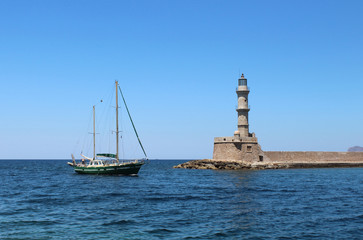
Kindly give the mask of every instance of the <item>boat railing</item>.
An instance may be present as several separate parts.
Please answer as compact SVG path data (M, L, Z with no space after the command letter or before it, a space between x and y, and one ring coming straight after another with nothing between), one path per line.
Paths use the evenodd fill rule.
M145 162L146 159L120 159L118 163L116 159L111 159L113 160L102 160L103 164L106 166L119 163L127 164L128 163L138 163L143 162L141 163Z
M139 162L142 162L146 159L123 159L121 160L120 158L120 162L123 163L132 163L137 162L135 163Z

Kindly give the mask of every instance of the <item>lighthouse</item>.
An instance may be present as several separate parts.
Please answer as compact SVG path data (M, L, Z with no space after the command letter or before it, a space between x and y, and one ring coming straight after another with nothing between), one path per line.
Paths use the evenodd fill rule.
M250 163L260 161L264 161L264 154L262 150L254 133L249 133L249 121L248 116L250 109L248 102L248 96L250 91L247 85L247 80L243 73L238 80L238 85L236 89L237 97L238 104L236 109L238 116L238 123L237 125L238 129L234 132L234 136L220 137L215 137L214 142L213 159L218 160L225 160L242 161L246 163Z
M236 136L239 132L240 137L249 137L249 131L248 114L250 110L248 103L248 96L250 91L247 85L247 79L245 78L243 72L241 76L238 80L238 86L236 90L237 95L238 99L238 106L236 110L238 114L238 132L234 132Z

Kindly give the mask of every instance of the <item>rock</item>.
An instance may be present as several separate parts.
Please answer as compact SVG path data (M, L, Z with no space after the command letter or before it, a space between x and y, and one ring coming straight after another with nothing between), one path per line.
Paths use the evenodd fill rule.
M363 147L357 146L353 146L355 147L350 147L348 150L348 152L363 152Z
M255 170L266 169L275 169L298 168L310 168L333 167L363 167L363 162L302 162L251 162L253 163L248 162L228 160L220 160L204 159L202 160L194 160L180 164L173 167L175 168L198 169L224 170L232 170L251 169Z

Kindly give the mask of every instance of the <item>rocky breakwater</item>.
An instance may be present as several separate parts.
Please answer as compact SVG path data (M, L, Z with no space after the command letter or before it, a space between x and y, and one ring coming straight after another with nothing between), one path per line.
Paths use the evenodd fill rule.
M354 154L354 156L349 156L353 154L336 153L336 159L332 159L335 155L331 153L311 153L307 155L311 158L291 158L287 159L286 156L290 156L292 154L296 157L297 152L293 153L287 154L286 153L277 155L281 157L280 159L274 161L270 159L269 161L249 162L238 160L216 160L212 159L194 160L190 161L174 166L174 168L197 169L227 170L254 169L275 169L298 168L323 168L346 167L363 167L363 153L358 154ZM324 159L323 156L328 155L330 159ZM298 152L300 154L308 154L304 153ZM276 157L276 154L274 155L269 155ZM271 152L267 152L267 155Z
M259 162L247 163L242 161L234 160L218 160L208 159L204 159L202 160L194 160L183 163L176 166L174 166L174 168L197 169L201 169L224 170L229 170L252 169L272 169L285 168L289 168L289 164L277 163L265 163Z

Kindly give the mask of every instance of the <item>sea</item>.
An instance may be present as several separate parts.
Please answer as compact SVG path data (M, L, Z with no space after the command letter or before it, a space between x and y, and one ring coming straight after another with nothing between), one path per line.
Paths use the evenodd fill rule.
M174 166L187 160L150 160L140 171L138 176L117 176L83 175L78 174L62 160L0 160L0 239L320 239L363 239L363 168L329 168L307 169L255 170L208 170L174 169Z

